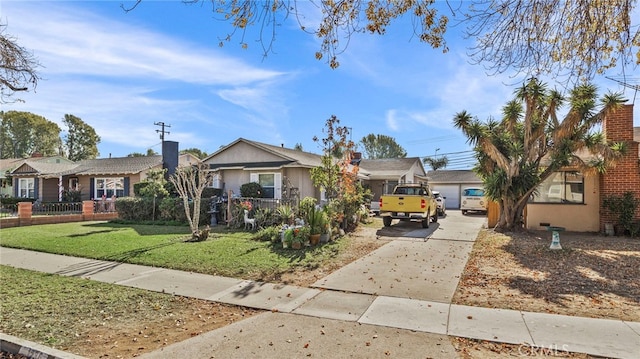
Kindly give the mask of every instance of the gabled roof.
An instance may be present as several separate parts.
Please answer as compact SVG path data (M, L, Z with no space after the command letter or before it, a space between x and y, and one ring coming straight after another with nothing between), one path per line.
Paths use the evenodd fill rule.
M437 170L427 172L427 177L430 183L482 183L482 181L474 171L470 170Z
M378 159L362 159L359 165L361 170L363 169L370 174L369 179L375 179L398 178L403 176L408 173L417 162L418 164L418 168L422 170L422 173L414 173L418 176L423 176L425 172L419 157L412 157L408 158Z
M321 165L321 156L317 154L286 148L282 146L276 146L263 143L242 138L239 138L228 145L223 147L206 158L202 162L207 162L211 159L241 142L272 154L282 159L281 161L257 162L245 162L221 163L211 164L211 169L220 168L276 168L288 166L303 167L313 168Z
M39 158L29 158L24 160L16 168L11 171L11 175L16 176L48 176L74 168L76 164L68 160L60 162L50 162L38 159Z
M150 169L157 166L162 166L162 155L155 155L153 156L127 157L85 160L78 162L77 166L71 170L68 174L83 175L100 175L131 174L136 174Z
M5 173L10 172L21 164L24 160L25 159L19 158L9 158L7 159L0 159L0 178L5 178Z
M19 176L35 176L48 178L69 175L118 175L136 174L150 169L162 165L162 155L156 155L154 156L108 158L85 160L75 163L70 161L61 163L52 163L31 159L24 160L22 164L12 171L12 175Z

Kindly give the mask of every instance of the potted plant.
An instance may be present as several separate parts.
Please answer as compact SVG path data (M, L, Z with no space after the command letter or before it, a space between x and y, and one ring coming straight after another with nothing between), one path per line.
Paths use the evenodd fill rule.
M640 204L640 199L635 198L633 192L626 192L621 196L611 195L606 197L603 202L603 207L609 211L612 214L617 217L617 222L614 226L615 234L619 236L623 235L628 231L630 235L635 236L634 218L636 210Z
M325 211L321 211L321 221L320 226L321 230L320 241L322 243L326 243L330 240L331 234L329 217Z
M292 233L293 231L293 237L291 243L291 248L296 249L301 249L303 244L304 244L309 240L310 230L309 226L303 226L299 227L293 228Z

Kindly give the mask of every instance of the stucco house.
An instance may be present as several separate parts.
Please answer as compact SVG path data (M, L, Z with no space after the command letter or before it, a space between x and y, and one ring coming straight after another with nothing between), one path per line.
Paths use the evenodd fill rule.
M377 202L381 195L388 194L392 192L395 186L401 183L416 183L427 182L427 178L425 170L419 157L412 157L408 158L380 159L363 159L359 161L360 173L364 177L363 184L373 192L373 202Z
M234 196L240 196L240 186L246 183L253 182L259 183L264 190L263 197L277 199L292 197L305 198L306 196L320 198L321 192L314 187L309 174L310 169L321 165L321 156L316 154L258 142L242 138L239 138L210 155L202 161L215 173L212 187L224 190Z
M525 217L526 228L540 230L550 225L564 227L569 231L588 232L604 232L604 223L614 223L615 219L603 210L602 204L605 198L610 195L621 195L626 192L630 191L634 193L636 198L640 198L640 128L633 128L633 105L626 105L604 120L602 129L607 141L618 142L625 142L629 145L627 152L615 167L608 169L605 174L587 175L570 168L557 172L539 186L538 192L527 205ZM640 209L635 213L635 218L640 219Z

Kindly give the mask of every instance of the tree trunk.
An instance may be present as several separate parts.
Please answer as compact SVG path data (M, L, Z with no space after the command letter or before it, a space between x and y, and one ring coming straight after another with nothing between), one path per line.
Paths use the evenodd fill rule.
M507 198L501 200L501 209L500 216L495 228L496 231L505 232L519 231L523 229L523 225L522 216L525 205L526 207L526 202L519 204L517 200Z

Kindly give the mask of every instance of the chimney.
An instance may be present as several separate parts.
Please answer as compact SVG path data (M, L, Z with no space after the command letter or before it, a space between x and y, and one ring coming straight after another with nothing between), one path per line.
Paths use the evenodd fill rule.
M167 170L164 178L168 179L170 175L174 174L178 165L178 156L179 158L178 149L178 142L172 141L162 141L162 159L163 163L162 168Z

